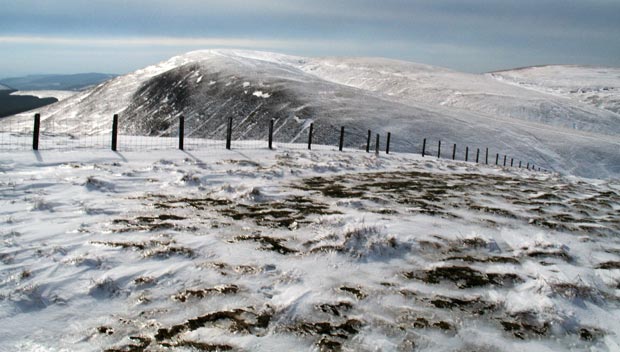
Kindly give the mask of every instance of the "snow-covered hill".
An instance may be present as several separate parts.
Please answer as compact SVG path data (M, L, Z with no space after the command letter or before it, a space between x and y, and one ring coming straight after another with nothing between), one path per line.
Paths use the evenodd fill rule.
M177 117L184 114L188 136L223 138L227 117L234 116L234 139L266 139L268 120L275 119L275 140L290 142L303 142L310 122L316 122L315 142L332 144L337 141L339 127L344 124L352 137L345 139L348 146L364 144L367 128L379 133L393 132L393 151L420 151L422 138L429 138L429 145L435 146L438 140L459 145L459 155L466 144L472 149L489 147L491 154L500 153L557 171L592 177L620 176L620 156L615 152L620 145L620 116L612 112L572 100L503 83L484 75L466 74L429 66L384 59L354 58L307 58L262 52L226 50L209 50L189 53L115 79L41 110L44 128L52 124L63 126L72 134L95 134L109 131L112 114L121 113L121 132L134 134L167 135L176 133ZM31 119L29 113L14 118Z
M495 72L488 75L502 82L509 83L532 90L571 98L575 100L595 107L605 109L620 115L620 68L567 65L550 65Z

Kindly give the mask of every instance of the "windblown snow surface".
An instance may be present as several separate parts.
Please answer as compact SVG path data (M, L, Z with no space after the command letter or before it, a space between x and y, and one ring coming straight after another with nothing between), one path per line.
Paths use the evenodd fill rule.
M49 128L56 134L65 132L75 136L109 133L112 115L117 113L121 116L120 128L122 134L157 136L168 136L176 134L179 116L184 115L187 136L202 138L223 138L229 116L233 118L233 140L266 140L270 120L275 119L275 140L282 142L304 142L310 123L315 122L315 142L327 144L337 143L340 126L346 126L347 132L360 138L344 140L348 147L364 144L367 130L382 134L392 132L392 150L404 152L420 152L423 137L434 147L439 139L446 145L458 144L460 157L466 145L472 150L490 148L492 154L500 153L562 173L595 178L620 177L620 114L597 105L519 86L505 80L499 81L492 76L461 73L438 67L378 58L308 58L264 52L229 50L207 50L188 53L120 77L41 109L43 131ZM32 116L32 112L1 120L0 124L31 126ZM618 90L612 90L608 101L618 100ZM620 78L613 76L607 86L617 86Z
M378 155L355 152L282 150L122 152L19 152L3 155L0 165L0 351L153 351L158 350L321 351L516 351L618 351L620 347L620 184L613 181L598 181L516 169L504 169L404 154Z

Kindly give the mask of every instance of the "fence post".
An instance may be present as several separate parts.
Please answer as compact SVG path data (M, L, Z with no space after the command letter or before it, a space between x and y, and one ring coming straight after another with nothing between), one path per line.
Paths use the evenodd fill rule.
M426 156L425 155L426 139L427 138L424 138L423 143L422 153L422 157Z
M504 168L506 166L507 156L508 155L504 155L503 164Z
M343 149L344 139L344 135L345 127L343 126L341 126L340 136L339 145L339 151L342 151Z
M391 133L389 131L387 135L386 148L386 154L389 154L390 148Z
M529 161L527 164L527 168L529 171Z
M112 133L111 148L112 151L117 151L117 144L118 124L118 114L114 114L113 119Z
M519 168L522 168L522 163L523 162L519 161Z
M234 117L230 116L228 122L227 130L226 143L226 149L230 150L231 148L232 130L232 126L233 118Z
M465 160L467 163L468 159L468 146L466 146Z
M457 148L456 142L453 146L452 160L455 160L456 154L456 146Z
M485 156L485 164L489 165L488 164L488 159L489 151L487 146Z
M438 150L437 157L438 159L441 158L441 142L439 139L438 144Z
M368 135L367 140L366 151L368 154L370 150L371 136L371 130L368 130Z
M479 148L477 148L476 159L476 163L479 163L479 156L480 152Z
M309 131L308 140L308 150L311 150L312 139L313 133L313 123L311 123Z
M499 162L499 153L497 153L496 156L496 161L495 165L497 166Z
M179 150L184 150L184 116L180 116L179 123Z
M269 127L268 146L269 150L273 149L273 135L274 123L274 119L270 119Z
M39 146L39 142L40 122L40 114L36 113L34 117L34 121L33 138L33 150L38 150Z
M514 159L515 158L511 158L511 162L510 166L513 167Z
M379 153L380 147L380 134L377 133L376 136L376 143L375 152L378 156Z

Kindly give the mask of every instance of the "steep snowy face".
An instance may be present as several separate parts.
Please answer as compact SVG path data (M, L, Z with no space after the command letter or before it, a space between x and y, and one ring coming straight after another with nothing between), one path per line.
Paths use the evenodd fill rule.
M188 53L110 81L40 110L43 128L52 123L70 128L67 132L78 135L109 132L112 114L121 114L120 132L133 135L170 136L177 133L179 116L185 116L185 132L188 137L223 139L229 117L233 118L233 140L266 140L270 120L274 119L274 139L279 142L305 142L310 123L315 122L314 142L334 145L338 142L340 126L346 126L345 147L365 147L368 129L383 135L392 132L392 151L420 152L422 138L429 138L427 152L437 155L437 141L441 140L450 147L457 143L459 157L469 145L472 159L477 149L484 153L488 146L491 163L498 152L556 171L591 177L620 176L620 157L614 152L620 144L620 123L609 117L614 113L569 100L499 82L489 77L459 73L429 66L383 59L335 58L314 59L261 52L221 50L209 50ZM30 112L13 118L32 118Z
M502 82L508 83L535 91L543 92L565 97L599 108L608 110L620 115L620 68L579 66L573 65L549 65L489 73L488 76Z

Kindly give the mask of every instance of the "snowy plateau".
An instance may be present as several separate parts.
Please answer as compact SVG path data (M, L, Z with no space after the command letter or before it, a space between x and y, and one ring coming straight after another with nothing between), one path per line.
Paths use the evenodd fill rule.
M45 141L41 151L20 150L0 153L0 351L620 351L620 158L618 154L618 69L558 66L507 71L476 75L394 60L359 58L302 58L262 52L211 50L185 54L110 81L40 109L43 129L54 124L68 129ZM63 149L53 141L107 133L114 112L125 120L120 132L150 141L170 137L174 119L186 115L188 138L217 138L229 115L236 116L233 149L141 150ZM546 172L419 156L418 140L425 136L471 146L501 143L502 151L549 168ZM343 124L394 135L394 152L369 153L349 145L340 153L326 125L336 130ZM275 150L267 149L263 125L275 118ZM310 122L315 122L317 147L307 151L304 143ZM28 113L0 120L5 126L33 116Z

